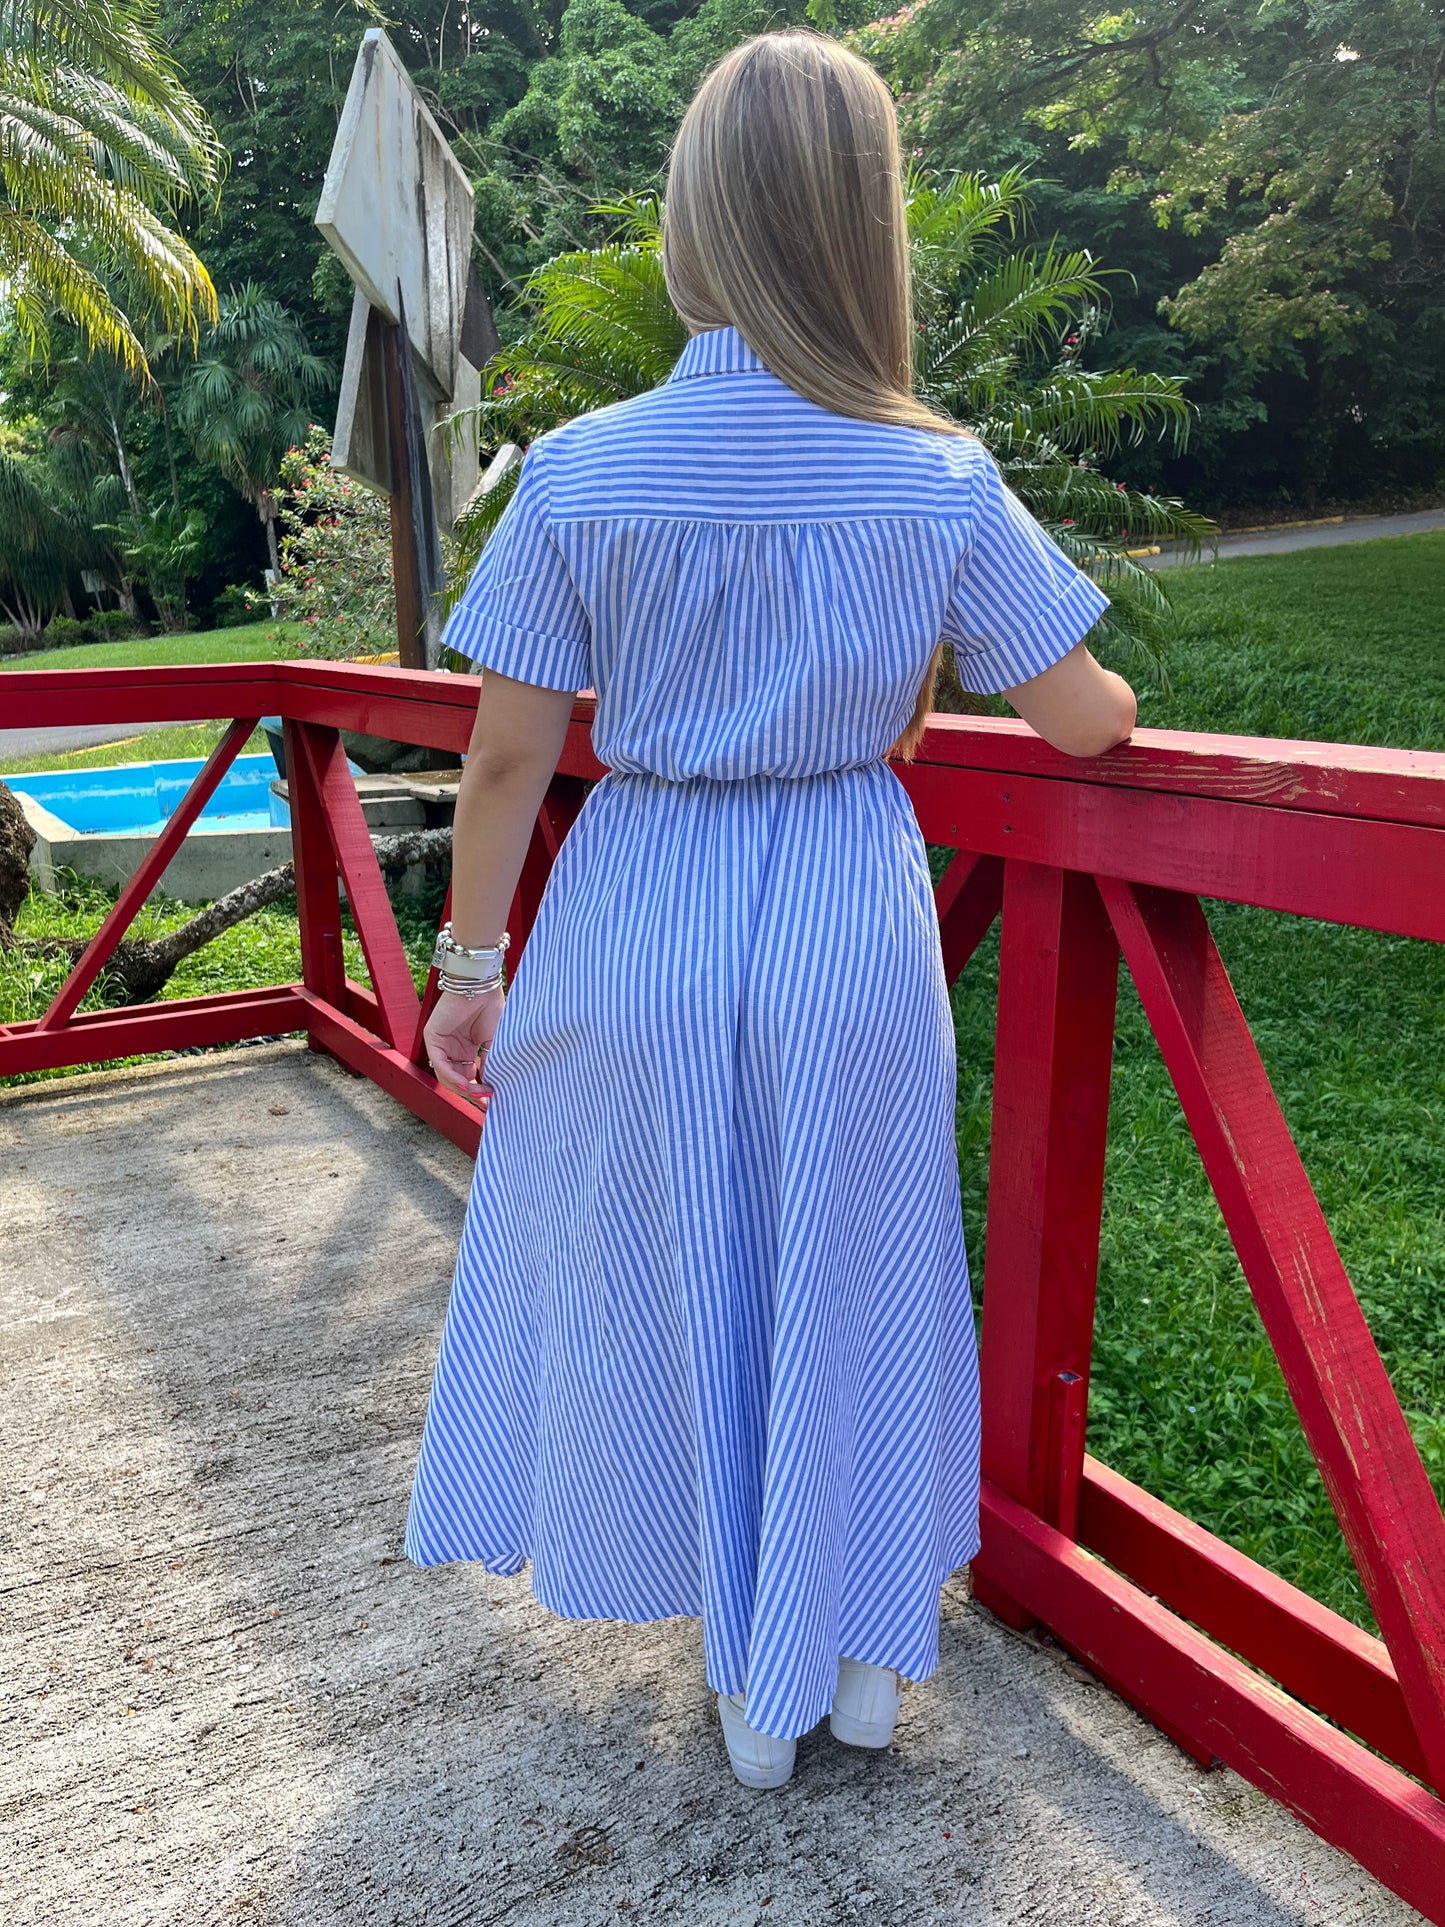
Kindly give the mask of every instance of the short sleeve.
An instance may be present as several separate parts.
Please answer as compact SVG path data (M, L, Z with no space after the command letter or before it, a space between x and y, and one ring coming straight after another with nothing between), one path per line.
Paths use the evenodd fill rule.
M516 488L486 543L476 569L445 627L443 644L510 678L551 689L573 691L591 686L590 622L549 523L543 449L534 441L524 455Z
M975 470L972 537L954 578L942 635L952 645L960 681L966 689L979 694L995 694L1030 680L1065 656L1092 628L1109 605L1108 597L1060 548L1005 482L993 457L980 450L982 458Z

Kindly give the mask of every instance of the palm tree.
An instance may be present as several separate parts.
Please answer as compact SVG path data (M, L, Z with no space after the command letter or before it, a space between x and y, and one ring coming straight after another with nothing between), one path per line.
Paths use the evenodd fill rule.
M83 507L59 477L49 450L37 451L13 444L0 449L0 612L30 647L38 643L47 620L66 605L68 584L79 568L93 564L100 546L88 524Z
M1095 371L1082 366L1082 350L1103 325L1104 278L1088 252L1011 246L1027 215L1026 182L1016 170L993 182L980 175L961 175L938 187L914 170L906 182L917 330L915 381L918 393L980 435L1023 500L1070 555L1107 587L1112 606L1095 633L1119 654L1161 674L1171 615L1158 580L1128 553L1166 538L1197 546L1214 526L1176 499L1152 496L1107 479L1099 463L1152 431L1184 441L1191 413L1180 378L1130 371ZM524 442L563 419L654 388L668 374L687 337L667 293L661 265L661 210L656 197L642 194L599 205L593 211L618 221L617 237L605 247L560 255L534 272L526 288L538 311L533 328L487 364L482 403L468 414L484 447ZM515 486L516 468L458 520L451 593L457 593ZM948 708L977 707L956 684L945 652L937 700Z
M255 284L249 283L222 299L218 319L203 340L195 365L187 372L176 399L175 417L200 457L214 465L254 508L265 529L272 569L280 573L273 493L286 452L306 439L313 399L331 385L331 365L310 351L299 319Z
M148 37L143 0L0 0L0 276L23 332L43 348L49 314L56 309L76 324L91 347L107 351L136 376L149 373L143 344L107 281L121 279L173 331L195 338L200 322L216 314L215 294L204 266L169 220L181 206L213 194L219 177L220 146L201 108L181 85L169 61Z

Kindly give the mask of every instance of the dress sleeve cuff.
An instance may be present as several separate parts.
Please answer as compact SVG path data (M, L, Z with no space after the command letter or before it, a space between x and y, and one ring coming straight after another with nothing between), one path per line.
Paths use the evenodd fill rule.
M983 695L996 694L1031 680L1062 658L1091 631L1109 605L1109 599L1089 576L1078 573L1060 595L1011 638L975 651L954 642L955 663L961 685L970 692Z
M478 610L457 607L443 637L446 646L507 677L544 688L574 692L588 686L590 679L589 652L586 643L516 627Z

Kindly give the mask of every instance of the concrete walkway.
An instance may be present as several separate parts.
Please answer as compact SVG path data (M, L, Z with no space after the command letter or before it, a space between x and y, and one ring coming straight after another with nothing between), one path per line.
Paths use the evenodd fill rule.
M1202 559L1223 561L1248 557L1286 554L1314 548L1330 547L1390 537L1418 534L1445 529L1445 510L1432 510L1400 515L1357 517L1334 523L1324 523L1296 528L1221 535L1217 543L1217 558L1211 548L1205 548ZM1191 559L1184 551L1168 550L1159 556L1145 559L1145 566L1156 569L1186 565Z
M406 1499L469 1176L467 1161L376 1090L297 1045L242 1050L0 1092L0 1306L6 1349L0 1728L0 1913L9 1927L587 1927L622 1919L690 1927L824 1927L838 1922L983 1927L1403 1927L1420 1918L1228 1771L1205 1774L1059 1652L1004 1633L954 1581L946 1593L941 1670L908 1694L894 1750L878 1758L839 1748L823 1728L802 1743L795 1783L776 1794L749 1794L730 1779L691 1621L640 1627L566 1624L538 1608L525 1585L460 1568L418 1573L399 1557Z

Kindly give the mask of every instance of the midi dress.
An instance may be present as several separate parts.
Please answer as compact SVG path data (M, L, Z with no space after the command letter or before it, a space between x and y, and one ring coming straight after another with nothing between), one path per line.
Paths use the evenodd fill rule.
M978 1548L979 1389L955 1139L956 1047L927 852L906 791L884 758L911 716L934 644L946 638L967 689L996 693L1038 675L1089 631L1108 601L1027 512L977 440L836 416L787 387L730 326L694 335L660 386L539 435L444 637L487 670L555 690L595 690L594 749L609 772L592 788L555 861L486 1061L486 1114L411 1496L404 1549L417 1566L473 1560L499 1576L530 1568L535 1597L559 1616L636 1622L699 1615L709 1685L745 1697L751 1724L780 1739L806 1732L828 1709L843 1656L923 1679L937 1666L940 1587Z

